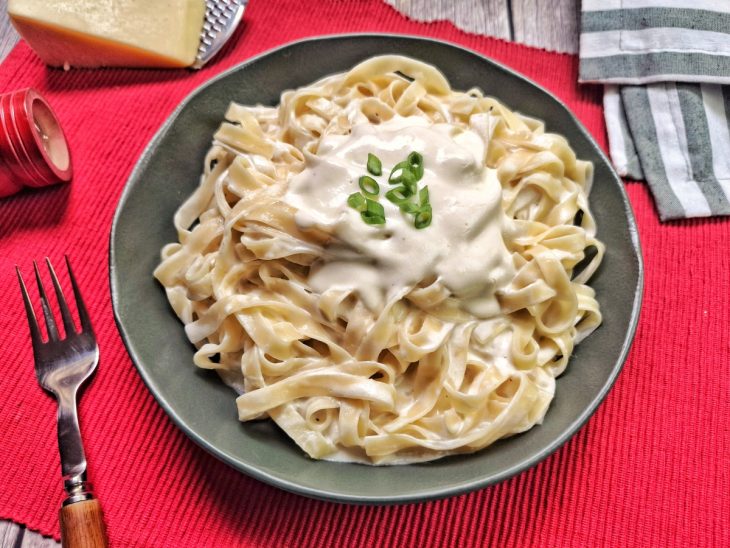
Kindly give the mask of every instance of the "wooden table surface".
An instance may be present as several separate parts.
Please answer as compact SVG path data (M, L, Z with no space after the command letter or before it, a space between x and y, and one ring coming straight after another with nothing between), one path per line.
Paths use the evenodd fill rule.
M497 37L555 51L574 53L578 50L579 0L384 0L413 19L424 21L447 19L465 31ZM23 526L10 521L0 520L0 548L58 548L59 543L27 529ZM7 0L0 0L0 64L18 41L18 36L7 18Z

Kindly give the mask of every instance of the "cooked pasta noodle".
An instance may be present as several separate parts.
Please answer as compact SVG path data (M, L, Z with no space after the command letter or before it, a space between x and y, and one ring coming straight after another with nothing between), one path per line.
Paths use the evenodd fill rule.
M237 404L240 421L269 417L312 458L399 465L473 451L540 424L554 395L556 377L565 369L575 345L602 322L593 288L586 285L605 253L588 205L593 165L578 159L564 137L545 132L542 122L512 111L478 89L454 91L438 69L402 56L381 56L302 88L282 93L279 107L231 105L207 155L200 185L174 215L178 241L165 246L155 274L195 348L194 364L215 371L239 393ZM383 177L373 177L387 190L387 173L400 156L419 147L423 158L423 183L430 187L433 221L427 228L415 229L397 207L384 199L384 225L367 225L346 201L351 188L357 189L357 173L366 174L367 150L383 159Z

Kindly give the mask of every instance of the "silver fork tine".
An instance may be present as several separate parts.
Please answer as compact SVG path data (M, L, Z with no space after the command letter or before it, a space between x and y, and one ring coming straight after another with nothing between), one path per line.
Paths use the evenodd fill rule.
M64 255L65 260L70 280L72 285L81 326L81 332L88 332L93 333L93 331L87 310L83 300L72 270L68 257Z
M76 332L75 326L69 309L66 300L59 283L55 272L49 259L46 256L45 260L50 273L62 318L65 331L67 337Z
M49 341L59 341L59 334L47 297L44 287L41 280L39 270L36 261L33 261L34 269L40 297L42 309L44 314Z
M34 347L42 343L42 338L40 330L27 290L24 281L20 272L19 267L16 266L16 271L24 302L25 309L30 330L31 337Z

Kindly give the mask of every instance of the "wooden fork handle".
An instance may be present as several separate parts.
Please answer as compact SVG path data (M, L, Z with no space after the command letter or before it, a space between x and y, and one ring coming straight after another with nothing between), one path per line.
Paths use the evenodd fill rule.
M101 507L98 500L91 499L73 503L62 507L60 514L61 540L63 548L107 548L108 542Z

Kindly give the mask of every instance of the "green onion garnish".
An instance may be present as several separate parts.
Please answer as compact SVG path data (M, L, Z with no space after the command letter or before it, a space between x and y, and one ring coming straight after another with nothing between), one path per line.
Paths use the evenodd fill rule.
M411 173L411 178L407 179L404 179L403 184L409 191L411 195L415 195L417 192L417 183L414 178L413 180L413 176Z
M379 203L370 199L366 199L367 206L366 211L370 213L382 216L385 216L385 212L383 206Z
M366 211L361 214L362 219L366 224L373 225L384 225L386 221L384 216L370 215Z
M399 186L387 192L385 196L388 200L397 205L403 203L409 199L413 194L410 188L405 186Z
M366 176L362 176L359 180L359 186L365 196L369 198L377 198L380 189L378 184L372 177Z
M419 192L419 198L420 204L422 207L428 205L430 205L429 200L429 195L428 186L424 186Z
M371 225L378 225L385 224L385 212L383 206L379 203L370 199L366 199L366 210L361 212L361 217L364 222Z
M421 208L415 216L414 225L416 229L421 229L425 228L431 224L432 218L432 212L430 206L425 208Z
M415 214L419 212L420 211L420 207L416 204L411 202L405 202L400 204L399 205L400 209L405 213L410 214Z
M407 162L411 169L411 170L415 177L416 181L420 180L423 175L423 159L422 155L417 152L412 152L408 157Z
M391 171L388 181L391 184L399 184L403 183L407 181L414 182L416 181L415 175L412 173L411 168L407 160L397 163Z
M367 162L367 170L370 174L378 176L382 175L382 165L380 159L369 152Z
M364 212L367 208L367 204L366 199L361 193L357 192L350 195L347 200L347 204L354 209L360 212Z
M385 196L389 201L398 206L403 213L413 215L415 228L421 229L430 225L432 221L432 208L430 204L428 187L424 186L419 191L417 183L424 175L424 165L423 156L419 153L414 151L409 154L406 160L398 163L393 167L387 181L392 185L399 185L386 192ZM362 220L368 225L382 225L386 223L385 211L382 205L376 201L379 197L380 187L377 181L369 175L363 175L358 181L361 192L357 192L349 196L347 202L349 206L361 213ZM372 153L368 153L367 164L367 170L370 175L378 176L382 175L383 169L381 160Z

